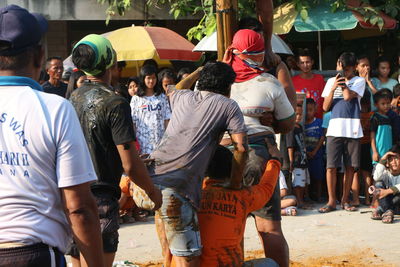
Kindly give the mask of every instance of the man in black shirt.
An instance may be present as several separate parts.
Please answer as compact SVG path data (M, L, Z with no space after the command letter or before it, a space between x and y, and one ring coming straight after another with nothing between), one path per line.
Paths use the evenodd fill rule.
M110 86L111 78L111 70L115 62L115 53L109 41L100 35L91 34L82 39L74 48L72 54L73 63L87 74L87 81L79 88L72 93L70 99L77 112L89 149L98 179L99 180L91 185L91 190L97 202L102 231L105 266L112 266L113 261L118 244L118 229L119 207L118 202L120 195L119 181L124 171L138 186L142 188L155 204L154 211L161 206L161 193L153 184L142 161L139 157L134 145L135 137L129 104L125 99L115 94ZM73 264L79 266L79 257L73 247L69 252L73 258Z
M42 86L44 92L58 95L62 97L65 97L66 92L67 88L67 84L66 84L62 82L63 64L62 59L59 57L51 57L46 60L46 71L49 76L49 80L43 83Z

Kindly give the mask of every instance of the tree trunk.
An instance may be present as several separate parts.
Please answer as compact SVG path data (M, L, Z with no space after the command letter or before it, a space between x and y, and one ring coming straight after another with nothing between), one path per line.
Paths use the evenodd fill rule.
M216 8L217 30L217 36L218 60L222 61L225 50L231 44L233 36L237 26L237 4L238 4L237 0L216 0Z

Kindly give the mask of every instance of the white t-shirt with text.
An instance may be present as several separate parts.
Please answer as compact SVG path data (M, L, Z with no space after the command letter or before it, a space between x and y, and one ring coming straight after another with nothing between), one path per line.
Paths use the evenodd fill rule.
M92 181L97 179L83 134L75 111L70 103L61 97L33 90L30 86L9 86L1 85L0 90L0 179L1 183L0 192L0 243L17 242L26 244L43 243L55 247L64 252L71 238L70 227L65 216L62 203L60 189Z
M130 103L133 122L135 126L137 142L139 142L141 154L149 154L154 151L154 150L162 138L165 131L165 120L170 120L171 112L167 97L163 94L158 95L138 97L140 96L133 96Z

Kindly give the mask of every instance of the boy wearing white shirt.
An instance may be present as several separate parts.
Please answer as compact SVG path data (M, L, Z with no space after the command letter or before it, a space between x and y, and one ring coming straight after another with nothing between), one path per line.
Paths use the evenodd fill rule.
M363 135L360 119L360 100L364 93L365 87L365 79L354 75L357 63L355 55L352 53L344 52L339 58L337 62L337 70L342 72L327 81L326 85L322 94L324 101L323 105L324 111L332 111L331 118L327 131L327 183L329 199L327 204L318 210L319 212L324 213L336 210L336 171L341 165L341 159L343 159L346 170L346 174L344 180L344 190L341 202L341 207L347 211L355 211L356 207L349 205L349 195L355 169L359 168L360 148L360 139Z

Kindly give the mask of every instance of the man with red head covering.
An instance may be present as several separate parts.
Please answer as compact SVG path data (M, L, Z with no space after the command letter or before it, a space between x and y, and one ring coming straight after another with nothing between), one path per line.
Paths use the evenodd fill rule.
M227 50L224 57L224 61L232 66L237 75L235 82L232 86L231 93L231 98L237 102L243 113L249 139L249 157L244 175L244 184L249 186L258 184L263 173L267 162L270 158L266 144L266 140L271 140L275 142L275 133L286 133L293 129L294 121L294 110L286 95L284 90L276 78L269 74L264 72L262 65L264 58L264 38L258 33L252 30L244 29L237 32L234 37L232 44ZM279 185L277 185L270 201L262 208L252 213L256 219L256 223L264 248L267 257L274 259L281 266L288 266L288 249L287 244L282 232L280 223L281 219L280 208L280 204ZM263 125L260 119L267 114L271 114L276 119L276 125L274 128L268 125Z

